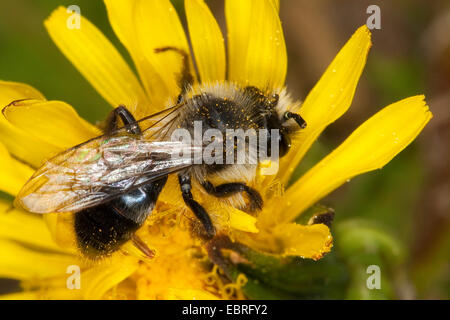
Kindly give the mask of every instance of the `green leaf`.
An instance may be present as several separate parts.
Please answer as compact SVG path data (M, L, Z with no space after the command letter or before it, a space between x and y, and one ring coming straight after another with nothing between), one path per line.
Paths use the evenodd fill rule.
M392 299L397 298L395 293L394 284L398 282L398 274L405 274L402 265L405 259L405 250L401 246L396 238L384 231L380 226L373 222L366 220L355 220L346 221L336 225L335 231L336 249L341 257L346 263L350 272L350 284L346 298L351 299ZM375 266L379 267L381 284L380 288L370 289L366 282L373 273L368 271L369 266Z
M345 264L337 259L336 255L329 254L317 262L309 259L293 258L280 258L264 254L249 249L243 250L243 257L250 263L241 263L235 266L231 273L234 281L241 272L246 275L248 282L243 288L244 293L251 299L337 299L342 298L348 283L348 273L346 269Z

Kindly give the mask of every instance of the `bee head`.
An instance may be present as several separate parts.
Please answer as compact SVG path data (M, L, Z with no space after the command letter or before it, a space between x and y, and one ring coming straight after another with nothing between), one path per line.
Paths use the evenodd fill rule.
M290 135L299 129L306 127L306 121L298 114L287 110L295 110L296 108L291 108L295 104L283 90L281 94L275 93L271 94L267 94L267 92L251 86L249 86L244 89L245 96L251 101L255 111L260 115L261 115L259 124L260 128L267 129L268 133L268 151L271 152L272 143L278 142L279 152L279 157L282 157L287 154L291 146L291 142ZM272 130L277 130L278 134L274 135ZM278 141L273 141L275 139Z
M278 116L276 112L272 112L266 119L267 123L268 135L268 148L270 153L272 143L272 139L277 139L279 150L279 157L285 156L288 152L291 146L290 132L283 125L283 121ZM278 134L273 136L272 130L277 130Z
M288 111L283 111L282 116L277 109L280 98L278 94L274 94L267 98L266 103L266 110L270 110L267 117L267 127L269 130L273 129L277 129L279 133L276 138L278 140L279 150L279 156L281 157L285 156L288 152L291 146L291 142L290 135L298 129L306 128L306 122L299 114ZM286 125L289 120L293 119L296 124L296 128L294 130L292 126ZM276 137L271 137L272 140Z

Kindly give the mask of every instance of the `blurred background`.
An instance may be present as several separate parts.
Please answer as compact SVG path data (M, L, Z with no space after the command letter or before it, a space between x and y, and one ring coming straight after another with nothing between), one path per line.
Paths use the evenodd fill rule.
M394 1L358 0L281 0L280 14L284 29L288 51L289 65L287 84L294 97L303 100L338 51L360 25L364 24L370 15L365 12L370 5L378 5L381 10L381 29L372 31L373 45L352 106L345 115L325 131L296 172L297 177L339 144L361 123L386 105L412 95L425 94L434 117L416 141L381 170L354 179L323 200L321 204L336 209L336 219L332 231L335 238L334 252L320 261L318 269L328 270L326 265L344 267L345 285L336 298L450 299L450 8L450 0L398 0ZM64 100L76 108L81 115L93 123L105 117L110 108L88 83L65 58L51 41L43 26L44 19L58 6L79 5L81 13L97 25L131 63L128 55L113 33L107 19L105 8L101 0L16 0L0 2L0 79L27 83L37 88L50 100ZM367 265L380 264L383 280L381 290L367 290ZM225 27L222 0L207 0L221 25ZM184 19L183 0L172 0Z

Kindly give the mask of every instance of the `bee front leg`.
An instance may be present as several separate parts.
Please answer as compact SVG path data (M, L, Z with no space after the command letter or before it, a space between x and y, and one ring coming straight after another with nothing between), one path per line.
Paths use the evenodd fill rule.
M245 192L251 200L250 209L253 211L257 209L260 210L262 209L263 201L261 196L259 192L243 183L230 183L222 184L218 186L214 186L211 182L207 181L201 183L203 187L208 193L217 197L229 197L236 193Z
M193 212L203 225L207 234L209 238L213 238L216 233L215 227L213 225L208 213L206 211L198 202L194 200L191 192L192 188L191 179L188 174L179 174L178 176L184 202Z
M120 105L112 111L108 117L106 124L106 128L105 132L107 135L111 135L119 128L118 124L118 120L120 116L120 118L125 126L127 132L137 135L141 135L141 130L137 122L134 117L128 109L124 105Z

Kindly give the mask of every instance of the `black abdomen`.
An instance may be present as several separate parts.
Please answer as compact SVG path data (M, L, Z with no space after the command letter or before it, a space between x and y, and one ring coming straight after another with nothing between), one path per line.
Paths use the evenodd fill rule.
M153 209L159 195L167 180L167 176L156 181L117 197L106 203L90 208L75 213L75 221L74 226L79 248L87 257L95 257L101 255L108 255L120 248L124 243L131 239L132 235L140 228Z

